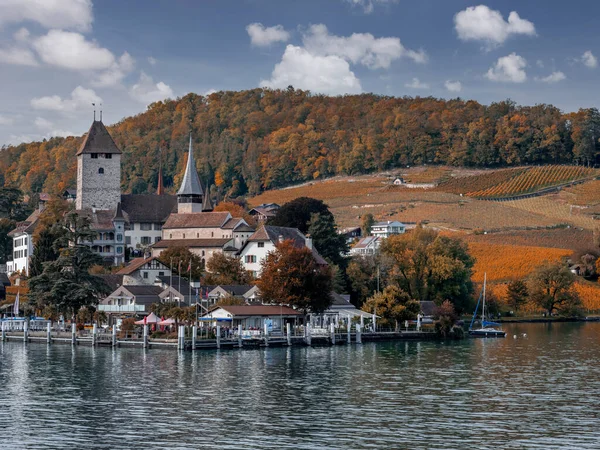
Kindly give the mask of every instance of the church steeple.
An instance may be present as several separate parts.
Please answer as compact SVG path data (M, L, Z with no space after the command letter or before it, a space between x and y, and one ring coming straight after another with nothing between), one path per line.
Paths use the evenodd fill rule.
M178 199L178 213L186 213L201 212L202 210L203 196L203 190L196 168L192 146L192 137L190 133L188 157L185 173L179 190L177 193Z
M206 193L204 197L204 199L202 209L203 212L210 212L214 210L210 197L210 189L208 184L207 183Z

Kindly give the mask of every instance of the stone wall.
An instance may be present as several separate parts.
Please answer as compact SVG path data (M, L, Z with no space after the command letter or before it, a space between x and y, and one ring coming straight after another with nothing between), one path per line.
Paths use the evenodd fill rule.
M78 156L77 181L77 190L76 209L80 209L93 208L101 210L115 210L121 198L120 183L121 176L120 155L113 153L111 158L107 159L103 153L99 153L97 158L92 158L91 154L85 153ZM100 173L100 169L103 169L103 173Z

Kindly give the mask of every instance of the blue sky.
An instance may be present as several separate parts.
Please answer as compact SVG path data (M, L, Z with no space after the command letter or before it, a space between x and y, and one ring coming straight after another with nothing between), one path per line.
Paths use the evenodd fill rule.
M238 90L263 86L284 88L288 85L333 95L366 92L397 96L428 96L473 99L486 103L510 98L521 104L551 103L566 111L599 106L600 42L596 19L600 16L600 2L589 0L560 1L548 0L470 2L462 0L208 0L58 0L40 3L34 0L0 0L0 144L36 140L55 135L81 134L88 129L92 114L92 102L103 105L105 123L113 123L129 115L142 112L150 102L193 92L202 94L216 90Z

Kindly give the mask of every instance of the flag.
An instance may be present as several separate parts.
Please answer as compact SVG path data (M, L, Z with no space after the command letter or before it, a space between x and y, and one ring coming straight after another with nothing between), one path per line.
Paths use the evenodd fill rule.
M187 270L191 273L192 265L191 261L190 259L189 265Z
M18 316L19 314L20 302L20 293L18 292L15 299L13 312L15 316Z

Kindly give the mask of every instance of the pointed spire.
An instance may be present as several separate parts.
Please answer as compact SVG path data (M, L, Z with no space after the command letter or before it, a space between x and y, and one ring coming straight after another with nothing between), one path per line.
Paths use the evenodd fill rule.
M192 137L190 132L189 150L188 153L188 158L185 172L182 183L178 192L177 191L177 195L203 195L203 191L198 175L193 154L192 143Z
M163 177L162 174L162 162L160 162L159 165L158 178L156 195L164 195Z
M115 213L113 217L113 221L123 221L125 220L122 209L121 204L121 202L118 202L117 207Z
M210 212L214 210L210 197L210 189L208 184L207 183L206 192L206 193L203 200L202 212Z

